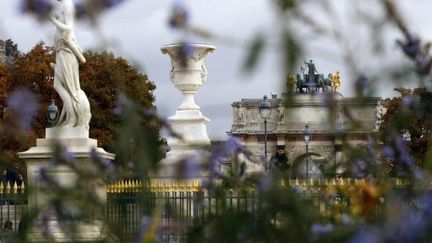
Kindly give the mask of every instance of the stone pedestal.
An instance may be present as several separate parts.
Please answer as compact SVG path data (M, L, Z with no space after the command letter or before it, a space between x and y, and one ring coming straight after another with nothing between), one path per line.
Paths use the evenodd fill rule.
M174 167L178 161L189 156L194 156L202 146L210 145L210 140L207 134L206 127L210 120L201 113L200 108L195 102L194 96L198 90L204 83L207 77L207 72L204 62L207 54L214 51L214 47L209 45L201 44L171 44L161 48L162 53L170 55L171 61L171 69L170 78L174 85L183 94L183 101L177 109L175 115L168 118L173 130L181 136L181 139L171 137L167 139L168 145L171 149L167 154L167 158L160 162L161 166L161 174L164 176L175 176L175 171Z
M51 194L47 193L41 189L40 174L40 168L43 167L47 168L47 173L54 178L59 185L66 188L72 188L76 185L77 175L70 167L53 163L53 149L56 144L63 146L73 158L75 165L89 171L98 169L89 162L93 148L101 158L113 160L115 155L107 152L102 149L97 147L97 140L88 137L88 129L81 127L70 127L66 128L46 128L46 138L36 140L36 146L31 148L27 151L18 153L19 158L25 160L27 166L28 186L29 193L28 200L28 204L29 210L36 209L44 210L46 206ZM61 228L59 222L55 219L50 219L47 223L56 242L65 242L78 241L93 242L101 240L104 238L103 222L95 220L88 222L78 223L77 233L72 240L66 231L65 233ZM35 242L40 242L45 241L39 228L33 226L28 234L28 241ZM106 188L101 184L95 192L97 196L101 201L106 202ZM68 224L68 222L62 222L62 224Z

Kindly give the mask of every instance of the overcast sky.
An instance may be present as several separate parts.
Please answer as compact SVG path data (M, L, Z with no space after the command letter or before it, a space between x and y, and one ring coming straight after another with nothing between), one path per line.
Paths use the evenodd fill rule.
M120 6L105 13L102 17L97 31L85 22L77 22L75 33L82 48L106 48L130 60L149 76L158 85L155 93L157 106L160 114L165 117L173 115L181 100L181 95L173 86L169 79L170 62L168 57L160 52L160 46L182 40L183 35L167 26L167 20L173 3L183 3L189 10L191 20L194 26L198 26L224 37L235 40L235 44L219 40L204 40L194 37L188 37L189 41L205 42L216 46L216 51L207 57L208 80L196 95L196 103L201 106L203 114L211 120L207 130L212 139L225 139L225 132L230 130L232 119L231 103L244 98L260 98L273 92L280 94L282 77L280 69L280 55L276 48L270 48L266 50L258 68L250 76L240 72L248 41L258 33L264 33L268 36L277 36L279 29L275 28L276 14L270 0L244 0L222 1L218 0L186 1L161 0L157 1L130 0ZM349 44L362 72L377 72L377 65L385 62L392 63L401 57L393 41L401 35L393 28L386 29L384 33L387 54L380 58L371 58L371 38L358 22L352 9L353 0L332 0L333 4L343 31L349 40ZM18 44L20 50L27 51L41 40L51 45L55 29L49 23L39 23L29 16L21 14L18 7L19 0L0 0L0 39L11 39ZM353 96L350 83L353 77L344 63L340 44L331 39L310 34L299 24L297 33L306 44L305 58L314 60L320 72L327 73L340 70L342 78L342 95ZM416 0L414 5L410 0L399 0L401 8L410 28L427 40L432 39L430 9L430 0ZM378 85L376 96L392 96L392 86L387 83ZM372 14L379 11L373 0L366 0L356 4L365 9L369 8ZM321 13L317 6L309 6L319 22L326 22L326 15Z

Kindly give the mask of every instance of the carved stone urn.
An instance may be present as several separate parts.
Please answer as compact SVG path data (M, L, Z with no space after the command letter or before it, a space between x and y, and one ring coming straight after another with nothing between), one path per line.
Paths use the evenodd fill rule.
M168 145L171 149L167 154L167 158L160 163L165 164L170 164L175 163L172 158L176 158L183 157L193 152L197 147L210 144L210 140L207 134L206 126L211 121L202 115L200 108L195 101L195 95L200 87L203 85L207 77L207 71L204 63L206 58L207 54L214 51L215 47L204 44L190 44L181 43L165 45L161 48L162 54L168 54L171 59L171 65L170 78L174 85L183 95L183 101L177 109L175 115L168 118L169 121L174 131L181 136L181 139L173 137L168 138Z

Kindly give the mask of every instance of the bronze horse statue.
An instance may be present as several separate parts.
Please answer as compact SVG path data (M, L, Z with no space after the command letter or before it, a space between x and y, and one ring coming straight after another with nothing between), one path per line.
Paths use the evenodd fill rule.
M296 79L296 91L299 93L307 93L312 91L317 92L315 91L319 91L320 88L323 89L325 83L323 74L315 74L313 80L309 79L309 74L303 74L304 78L305 79L302 79L300 74L297 74Z
M325 79L323 74L320 74L320 76L319 80L320 86L322 90L322 92L331 92L333 88L332 85L332 73L329 73L327 79L326 77Z

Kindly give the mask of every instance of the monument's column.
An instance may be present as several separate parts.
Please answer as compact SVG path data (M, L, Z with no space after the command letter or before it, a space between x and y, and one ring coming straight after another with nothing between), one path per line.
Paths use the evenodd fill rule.
M170 78L174 85L183 94L183 101L177 109L175 115L168 118L173 129L181 138L172 137L168 138L168 145L171 149L167 154L167 158L161 161L161 174L164 176L175 176L174 165L181 159L197 153L199 148L206 145L210 145L210 140L207 134L206 127L210 120L201 113L200 108L195 102L194 96L198 90L204 83L207 77L207 71L204 63L207 54L216 50L213 46L202 44L174 44L166 45L161 48L162 53L168 54L171 59L171 66Z

